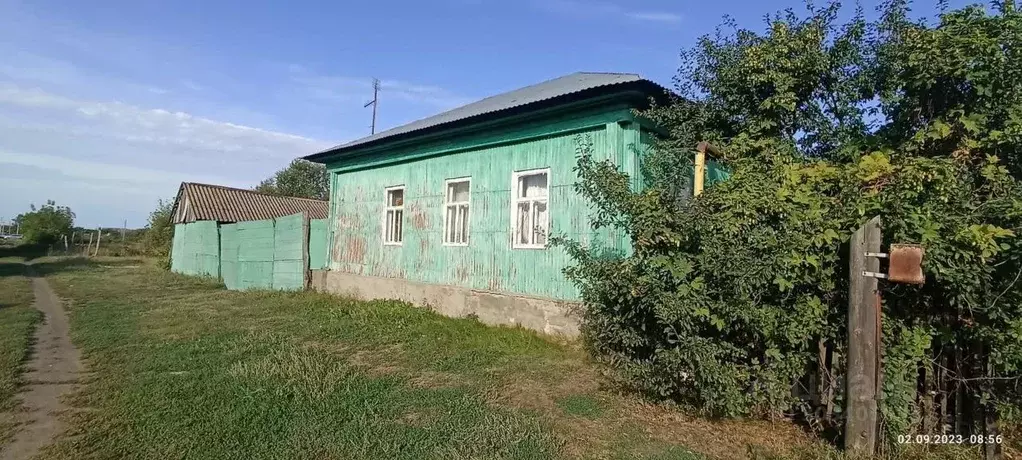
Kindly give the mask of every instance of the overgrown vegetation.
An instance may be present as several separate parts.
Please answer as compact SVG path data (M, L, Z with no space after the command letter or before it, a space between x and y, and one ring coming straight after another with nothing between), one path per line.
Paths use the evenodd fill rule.
M882 6L878 20L867 21L861 11L845 24L838 23L839 4L810 9L804 17L787 10L769 18L762 33L728 23L684 53L675 88L682 97L643 114L671 132L644 161L647 189L635 192L615 165L593 160L591 144L580 142L578 190L592 200L596 227L614 227L629 234L633 251L625 257L607 257L602 250L559 239L578 263L566 273L580 288L584 300L583 335L592 354L613 366L628 383L650 394L682 401L711 414L725 416L800 414L820 430L840 426L843 389L839 375L847 324L847 254L842 252L853 230L873 216L882 217L885 241L924 244L927 285L920 287L883 283L884 373L882 420L887 437L916 432L981 432L982 416L1019 407L1022 372L1022 248L1017 238L1022 229L1022 16L1011 2L995 4L991 13L978 6L943 12L934 24L909 19L907 2L893 1ZM733 176L694 199L685 198L681 178L691 174L692 147L705 139L718 146ZM809 400L792 391L793 381L818 397ZM802 376L817 375L815 389ZM917 400L917 381L925 386Z

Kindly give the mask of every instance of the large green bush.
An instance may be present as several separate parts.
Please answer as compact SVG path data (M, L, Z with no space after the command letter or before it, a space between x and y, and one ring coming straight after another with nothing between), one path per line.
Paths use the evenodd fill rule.
M977 6L942 13L936 26L909 20L905 2L885 4L879 19L869 23L860 13L846 24L837 24L838 5L810 10L804 18L788 11L769 19L763 34L728 24L730 32L702 38L698 46L684 52L676 88L683 98L643 113L671 134L644 158L647 189L636 191L613 163L593 161L591 144L580 142L578 190L592 201L595 227L613 226L630 235L632 252L619 258L565 239L558 239L578 263L565 272L579 286L584 302L582 333L593 354L615 368L627 382L645 392L682 401L718 416L775 415L801 408L804 416L825 418L820 401L801 401L791 389L806 373L839 370L847 322L847 242L852 231L874 215L883 220L885 241L924 244L927 282L923 287L883 283L884 377L882 416L888 435L923 429L919 418L931 416L917 406L916 387L920 372L939 371L977 406L990 410L1017 404L1022 361L1022 253L1017 236L1022 230L1022 157L1022 16L1008 3L991 15ZM690 173L692 149L699 140L714 141L733 175L693 200L679 195L678 178ZM839 379L829 381L838 401L842 397Z
M33 204L29 206L32 211L18 215L15 219L23 236L24 242L30 244L53 244L63 237L70 237L75 216L69 207L59 206L52 200L48 200L44 205L37 207Z

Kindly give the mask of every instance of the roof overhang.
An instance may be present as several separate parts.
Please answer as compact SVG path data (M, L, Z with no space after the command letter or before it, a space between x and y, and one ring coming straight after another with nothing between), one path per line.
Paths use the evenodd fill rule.
M538 112L545 112L562 108L569 110L573 108L603 104L628 103L632 108L641 109L647 107L651 100L661 103L670 99L673 95L668 89L645 79L589 89L511 108L491 112L386 137L378 140L351 145L347 144L328 149L303 157L305 160L325 164L342 157L361 154L450 134L454 131L472 130L482 125L492 127L503 122L512 123L520 120L522 116Z

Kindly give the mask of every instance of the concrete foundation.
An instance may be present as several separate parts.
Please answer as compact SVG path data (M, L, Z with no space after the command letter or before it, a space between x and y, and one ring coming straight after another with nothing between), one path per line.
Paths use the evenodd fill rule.
M517 325L548 334L573 337L579 334L577 319L568 312L574 302L563 301L497 292L477 290L453 286L428 284L394 278L373 277L328 270L312 270L312 286L314 290L338 294L360 299L395 299L426 307L450 317L463 317L474 315L486 325Z

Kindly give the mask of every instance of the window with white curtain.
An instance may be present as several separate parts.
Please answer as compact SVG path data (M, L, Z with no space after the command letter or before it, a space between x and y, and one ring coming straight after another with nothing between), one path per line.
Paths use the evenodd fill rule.
M385 206L383 218L383 243L387 245L401 245L402 241L403 223L403 210L404 186L390 187L385 190Z
M549 186L549 169L514 172L512 179L512 189L513 197L511 210L512 214L512 248L545 248L549 231L549 215L548 208Z
M465 178L446 180L445 209L445 222L443 243L447 245L468 245L470 206L470 178Z

